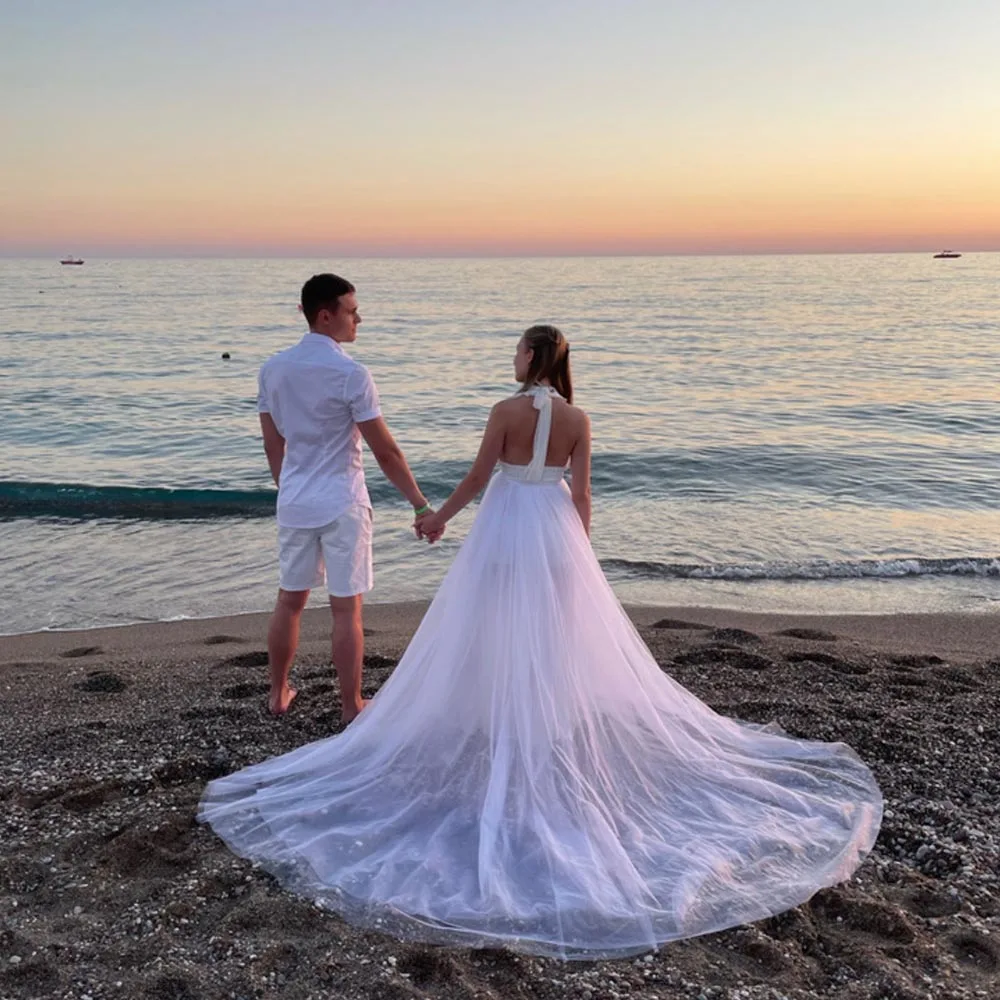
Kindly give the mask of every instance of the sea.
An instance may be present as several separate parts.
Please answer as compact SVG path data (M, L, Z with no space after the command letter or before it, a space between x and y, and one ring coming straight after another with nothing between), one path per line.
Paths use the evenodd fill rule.
M257 370L266 357L296 341L306 329L296 306L302 281L318 271L336 271L356 284L363 322L351 351L375 375L387 420L429 499L441 503L470 466L491 404L515 391L512 363L517 338L530 323L555 322L571 341L576 401L591 414L594 440L592 546L623 602L819 614L1000 610L1000 253L972 253L946 261L927 253L895 255L708 256L443 259L90 259L82 266L62 266L57 259L0 259L0 634L213 616L269 609L276 590L275 494L261 446L255 406ZM408 507L366 455L375 518L376 603L431 598L476 515L474 505L455 518L442 542L432 547L413 538Z

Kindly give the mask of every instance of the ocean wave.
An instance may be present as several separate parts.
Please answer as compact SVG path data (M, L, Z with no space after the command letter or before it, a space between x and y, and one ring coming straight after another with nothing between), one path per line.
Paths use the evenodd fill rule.
M610 573L633 579L679 579L746 582L753 581L798 581L919 577L926 576L1000 577L1000 556L991 557L919 558L876 559L847 561L764 562L740 564L676 564L620 559L602 559L602 567Z
M70 483L22 482L0 482L0 517L9 519L50 517L87 520L101 518L168 519L201 519L223 517L265 517L274 515L276 490L239 490L104 486Z
M9 520L24 518L57 518L71 520L128 519L157 521L164 520L206 520L226 518L263 518L275 516L276 489L231 489L204 487L145 487L118 485L107 486L73 483L26 482L0 482L0 519ZM374 503L401 503L399 495L389 483L383 481L368 485ZM447 496L453 484L428 481L422 477L421 482L436 496Z
M962 451L879 444L854 449L816 443L809 446L771 443L713 445L691 441L652 449L598 451L592 458L593 495L630 505L636 501L754 505L791 504L801 509L860 507L870 510L993 512L1000 509L999 447L985 441ZM54 514L69 516L185 517L256 516L273 509L272 491L261 455L246 456L247 441L219 441L211 430L214 422L235 424L241 403L219 403L210 421L199 420L196 411L185 412L185 426L201 433L178 439L162 416L167 397L147 398L139 409L124 409L109 399L94 399L87 420L87 434L94 438L93 447L80 434L79 424L44 420L41 414L53 400L35 398L42 389L22 394L16 406L39 417L6 427L9 469L25 481L0 482L0 516L42 516L52 501L51 490L155 488L171 495L150 494L151 509L145 514L139 494L127 503L107 502L99 495L74 512L65 491ZM428 497L440 503L470 469L471 457L460 435L448 432L434 454L410 453L411 468ZM400 504L399 495L367 458L368 488L376 504ZM122 483L116 487L90 487L91 474ZM73 483L42 483L58 471ZM149 486L136 486L134 474L145 469ZM196 501L199 512L182 512L187 496ZM455 410L455 426L464 426L469 415ZM123 414L134 422L127 428L118 420ZM31 502L21 500L28 489Z

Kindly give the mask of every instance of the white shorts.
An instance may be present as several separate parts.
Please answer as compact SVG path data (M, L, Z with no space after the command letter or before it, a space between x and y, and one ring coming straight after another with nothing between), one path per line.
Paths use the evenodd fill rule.
M331 597L351 597L373 589L372 514L368 506L354 505L329 524L315 528L278 527L279 555L279 587L288 591L306 591L322 586L325 580Z

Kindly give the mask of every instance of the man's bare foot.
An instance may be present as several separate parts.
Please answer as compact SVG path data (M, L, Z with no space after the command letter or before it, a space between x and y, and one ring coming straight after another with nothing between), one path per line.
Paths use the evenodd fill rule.
M342 720L345 725L355 720L361 712L369 703L369 699L363 699L357 704L353 705L348 708L346 706L342 712Z
M272 692L269 697L268 704L268 708L270 713L275 716L280 716L286 713L297 694L296 690L286 685L283 690L276 694Z

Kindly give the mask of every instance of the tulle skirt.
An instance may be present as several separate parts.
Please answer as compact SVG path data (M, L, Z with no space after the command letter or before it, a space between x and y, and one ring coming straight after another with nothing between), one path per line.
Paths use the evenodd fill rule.
M342 733L209 783L198 811L235 853L258 863L288 887L358 924L428 943L507 947L543 955L587 959L622 956L773 915L850 876L875 841L881 819L882 797L871 773L848 746L797 739L720 716L661 671L604 579L564 482L524 483L501 472L491 482L470 533L398 667L359 718Z

